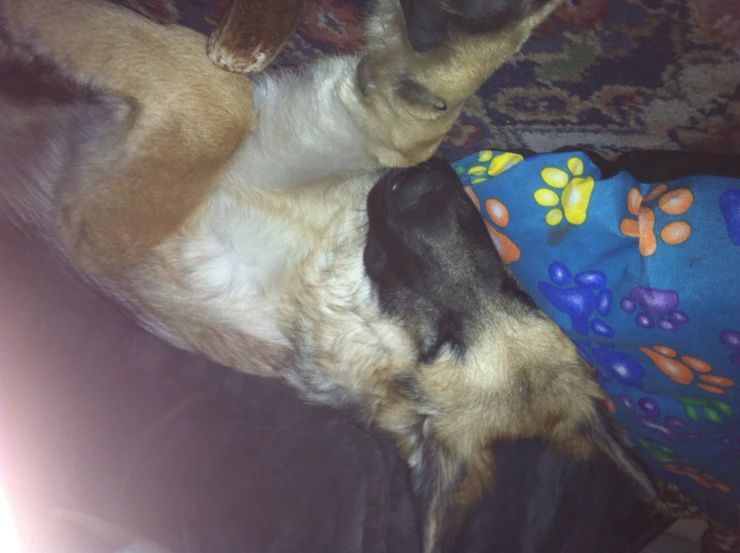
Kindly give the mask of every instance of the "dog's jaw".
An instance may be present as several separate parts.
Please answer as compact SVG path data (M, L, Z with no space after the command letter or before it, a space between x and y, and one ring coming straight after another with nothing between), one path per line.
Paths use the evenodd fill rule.
M284 301L283 322L287 335L294 337L292 344L299 365L288 371L285 377L311 401L352 408L366 419L372 418L392 387L393 379L417 366L417 349L410 337L400 324L387 316L380 308L376 291L365 270L362 251L367 231L367 216L363 204L331 230L336 238L311 252L296 271L289 291Z

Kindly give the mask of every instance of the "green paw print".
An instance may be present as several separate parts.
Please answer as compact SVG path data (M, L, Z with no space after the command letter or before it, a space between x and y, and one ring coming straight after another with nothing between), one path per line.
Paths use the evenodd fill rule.
M535 191L534 196L536 202L543 207L551 207L546 216L546 222L553 227L561 223L564 215L569 224L580 225L586 221L589 204L595 184L593 177L589 176L583 177L584 169L584 162L579 157L572 157L567 162L568 172L556 167L547 167L542 170L541 176L545 183L553 188L541 188ZM563 190L559 195L554 189Z
M730 405L722 400L690 397L676 397L680 402L684 404L686 414L692 421L700 421L702 414L708 421L719 424L725 422L721 416L732 417L734 413Z
M664 445L649 439L642 437L637 438L650 457L662 463L674 463L689 464L695 462L695 458L680 455L672 449Z
M640 437L638 440L645 448L650 457L660 462L669 462L671 463L676 462L677 458L675 451L663 445L648 439Z

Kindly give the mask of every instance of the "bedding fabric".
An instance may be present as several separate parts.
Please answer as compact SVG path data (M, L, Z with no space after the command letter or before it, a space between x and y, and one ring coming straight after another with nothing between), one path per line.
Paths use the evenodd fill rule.
M195 355L174 349L136 326L114 307L66 278L56 265L0 219L0 479L20 527L25 553L104 553L116 548L78 537L49 514L54 507L99 517L176 553L388 553L420 551L418 521L406 465L388 440L380 439L333 410L305 404L280 382L239 374ZM626 479L609 463L576 463L553 452L537 441L504 444L497 452L498 486L485 496L464 530L459 553L534 551L541 553L625 553L649 517L638 509Z
M725 529L737 534L740 508L740 287L740 179L720 176L695 176L655 182L641 181L625 170L608 176L583 152L564 152L524 157L516 153L485 150L454 163L467 192L479 208L498 251L533 299L555 320L597 370L609 410L628 431L659 484L672 483L693 505ZM655 167L661 167L661 158L646 156ZM740 172L740 160L734 158L735 172Z

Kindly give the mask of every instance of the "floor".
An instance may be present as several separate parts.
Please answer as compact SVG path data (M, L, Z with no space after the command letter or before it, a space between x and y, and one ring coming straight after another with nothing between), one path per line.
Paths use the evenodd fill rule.
M670 527L668 531L646 548L642 553L700 553L700 547L699 542L702 534L707 525L704 521L683 519L678 521Z

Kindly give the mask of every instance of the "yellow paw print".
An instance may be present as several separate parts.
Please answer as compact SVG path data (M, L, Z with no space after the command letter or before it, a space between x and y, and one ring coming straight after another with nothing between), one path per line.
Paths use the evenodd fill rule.
M573 157L568 160L567 164L570 175L564 170L554 167L548 167L542 170L541 175L546 184L555 189L562 189L561 195L549 188L541 188L535 191L534 196L536 202L543 207L553 207L546 215L546 222L552 226L558 225L563 220L563 213L569 224L580 225L586 221L589 204L595 184L593 177L589 176L583 177L584 167L583 161L577 157Z
M494 156L492 150L484 150L480 152L478 159L479 165L475 165L468 169L468 174L477 177L470 183L473 185L478 184L487 180L491 177L496 176L502 173L525 159L521 155L512 153L502 153Z

